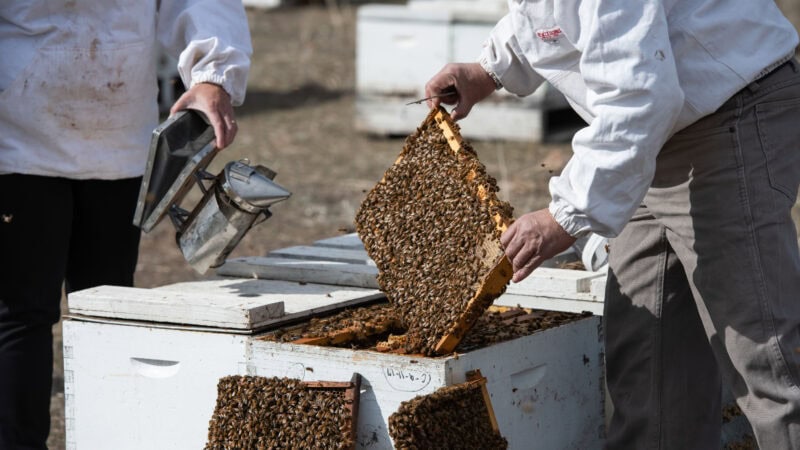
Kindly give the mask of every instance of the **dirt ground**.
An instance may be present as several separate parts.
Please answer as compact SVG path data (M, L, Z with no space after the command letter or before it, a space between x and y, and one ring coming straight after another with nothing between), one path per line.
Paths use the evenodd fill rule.
M276 181L294 193L290 199L272 207L273 217L250 232L231 256L263 255L273 249L302 244L352 231L354 215L365 194L380 178L402 148L403 139L368 136L355 132L353 125L355 90L355 32L356 6L344 1L336 9L323 6L337 2L321 2L317 5L292 7L268 11L248 10L255 51L246 102L238 111L239 134L234 145L217 156L214 167L235 159L249 158L251 162L266 165L278 173ZM546 185L551 173L561 169L569 156L569 146L563 143L472 142L489 172L498 179L501 197L511 203L518 214L545 206L548 200ZM150 287L203 278L187 265L174 242L174 230L166 221L143 237L136 277L136 286ZM54 390L52 406L52 430L48 445L53 450L65 449L64 421L63 370L61 360L61 324L54 328L55 341ZM420 122L427 113L425 106L410 106L419 109Z

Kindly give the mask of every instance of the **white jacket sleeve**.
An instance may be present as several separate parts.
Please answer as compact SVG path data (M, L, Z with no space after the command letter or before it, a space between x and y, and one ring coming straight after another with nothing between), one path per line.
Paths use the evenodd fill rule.
M513 19L510 14L500 20L493 30L485 43L479 59L481 66L488 72L494 73L501 82L506 90L520 96L531 95L545 80L537 73L533 69L524 56L524 52L520 49L514 31Z
M222 86L230 96L234 106L241 105L244 100L252 50L249 28L243 5L241 0L161 0L158 16L157 33L159 41L170 54L178 59L178 69L185 86L189 88L198 83L209 82Z
M573 138L573 156L559 176L550 180L552 199L549 209L555 218L570 235L577 236L592 231L605 236L615 236L620 232L641 202L653 178L657 154L668 138L682 108L684 97L679 82L669 39L666 17L660 0L602 0L586 1L572 0L558 3L555 18L581 52L580 72L586 87L585 105L594 118L589 126L579 131Z

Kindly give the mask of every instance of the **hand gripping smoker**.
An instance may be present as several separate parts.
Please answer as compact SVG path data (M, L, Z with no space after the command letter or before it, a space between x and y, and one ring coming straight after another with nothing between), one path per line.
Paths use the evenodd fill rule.
M272 181L276 173L262 165L250 166L247 161L228 162L217 176L205 171L219 150L214 146L215 137L212 128L201 113L193 110L184 110L169 118L154 130L147 163L134 216L134 224L148 233L168 214L176 230L176 241L186 260L200 274L211 268L220 266L246 233L254 226L270 217L269 206L288 198L292 194ZM193 185L197 185L204 196L190 211L181 208L181 204Z

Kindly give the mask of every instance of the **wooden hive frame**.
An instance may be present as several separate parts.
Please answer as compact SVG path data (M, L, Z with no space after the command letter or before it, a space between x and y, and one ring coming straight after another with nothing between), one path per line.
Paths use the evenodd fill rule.
M443 336L434 350L440 354L452 352L458 344L463 336L474 324L477 319L492 303L494 299L502 293L513 274L512 264L505 255L503 249L499 247L489 249L488 255L496 260L494 266L490 271L473 297L468 303L465 311L461 316L449 334ZM440 107L434 115L434 119L445 136L450 147L454 153L462 152L463 140L457 128L447 112ZM505 232L511 221L495 213L493 218L499 231ZM480 185L477 196L484 202L493 203L497 200L490 197L487 192Z
M357 445L358 419L361 385L362 379L360 374L354 373L349 381L344 382L324 381L305 381L295 380L302 389L306 391L343 391L342 395L344 403L344 407L348 414L349 434L345 437L351 444L348 448L355 450ZM219 399L211 420L211 424L216 420L217 408L219 408ZM231 376L223 378L236 378L241 376ZM247 426L243 423L238 423L239 426ZM258 399L251 399L257 401Z
M365 337L382 334L394 328L398 328L400 325L398 321L394 319L377 320L373 325L372 331L365 336L361 336L364 332L354 327L349 327L321 336L315 336L302 338L291 341L292 343L297 344L325 346L335 346L345 344L361 337Z
M351 449L355 450L357 443L358 424L357 424L361 385L361 377L358 373L354 373L350 381L346 382L316 381L304 381L300 383L308 390L344 390L344 399L347 409L350 413L350 437L352 444Z
M312 332L304 333L293 333L305 328L302 324L276 330L275 333L305 335L285 341L292 344L360 348L368 348L385 353L403 353L401 348L403 335L388 334L388 341L379 341L376 337L384 338L386 334L402 328L399 320L395 317L380 317L366 327L360 326L350 326L316 334ZM590 313L576 313L549 311L513 306L490 305L481 317L476 320L476 324L489 313L495 314L496 324L502 327L528 327L527 331L520 332L529 334L538 330L559 325L574 318L582 317ZM506 333L497 340L486 340L468 333L459 342L459 351L469 351L521 336L510 329L492 329L495 325L487 324L487 329L474 330L475 326L471 327L472 332L484 333ZM374 341L374 347L353 347L353 341L369 341ZM551 324L536 324L543 320L551 320ZM271 333L264 336L263 339L274 340Z
M448 386L440 389L432 393L415 397L410 402L420 401L424 402L437 401L432 399L441 391L445 389L458 388L474 389L476 388L480 391L481 403L486 411L489 427L497 436L502 437L487 387L487 380L481 373L479 369L475 369L467 372L465 375L466 381L462 383ZM404 413L401 412L407 402L403 402L397 412L392 415L399 414L410 414L414 415L416 420L412 420L414 427L424 424L430 423L433 418L427 416L423 416L418 404L417 408L406 409ZM423 439L439 440L444 438L434 433L449 433L439 426L447 427L447 423L443 424L439 423L438 426L433 428L434 435L422 432ZM468 417L471 413L473 418L483 413L480 411L465 409L459 409L457 413L463 417ZM433 409L433 406L429 404L424 410ZM468 422L469 419L459 420L460 423ZM435 405L440 408L444 405L440 403ZM419 446L424 443L416 442L415 444ZM454 412L453 408L447 411ZM391 418L390 420L390 427L392 427ZM392 433L393 438L397 438ZM418 436L416 432L413 435Z
M461 313L456 322L452 324L434 347L434 353L441 354L452 353L464 335L473 325L480 316L505 289L513 274L512 266L498 240L486 239L481 245L483 252L483 260L490 269L482 278L480 285ZM446 111L442 107L432 111L422 124L425 125L434 122L445 138L448 145L454 154L465 151L465 145L457 126ZM477 192L472 193L487 210L497 206L501 203L492 192L487 192L483 185L479 185ZM499 233L504 232L512 222L512 217L503 217L500 213L495 213L492 218ZM478 174L473 170L465 177L469 181L473 180ZM395 160L395 166L404 160L404 152ZM385 175L381 182L385 182Z
M466 377L468 384L478 384L480 387L485 407L486 406L492 429L497 433L500 433L498 423L491 402L491 397L486 386L487 384L487 380L481 373L479 369L475 369L475 370L467 372Z

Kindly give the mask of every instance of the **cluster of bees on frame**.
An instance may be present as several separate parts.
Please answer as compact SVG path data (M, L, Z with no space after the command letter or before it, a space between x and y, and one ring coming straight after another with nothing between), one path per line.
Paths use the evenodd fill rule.
M372 305L344 310L326 317L316 317L298 326L273 332L262 336L263 340L282 342L291 342L304 338L311 338L334 335L345 330L354 330L354 339L332 346L337 346L358 349L372 349L389 334L403 334L406 330L399 326L400 318L390 303L380 303ZM480 316L473 327L466 332L456 349L457 352L465 352L529 335L541 330L562 325L590 314L591 313L572 313L544 310L533 310L517 307L500 310L490 309ZM374 334L377 329L379 334Z
M517 307L500 310L488 310L480 317L459 343L457 350L463 352L485 347L493 344L526 336L545 329L557 327L565 324L591 315L591 312L575 313L545 310L533 310Z
M288 378L240 376L229 376L219 379L217 403L209 425L208 440L204 450L252 449L256 450L312 448L337 449L348 449L353 447L351 430L352 413L346 404L343 390L331 389L308 389L298 380Z
M407 450L421 450L438 448L445 449L474 449L499 450L508 448L507 440L492 428L488 410L484 401L480 385L471 383L443 387L426 396L419 396L411 400L402 402L398 410L389 417L389 431L396 448Z
M311 338L335 335L346 330L352 332L352 339L330 346L363 349L371 348L392 334L396 335L406 333L400 324L400 318L393 309L386 302L371 305L354 308L349 308L329 316L311 318L310 320L299 325L284 329L280 329L265 335L260 339L281 342L292 342L304 338Z
M496 262L496 255L489 255L484 244L488 241L499 241L500 233L494 219L495 215L510 219L513 211L509 203L496 200L497 183L486 171L473 149L465 142L458 152L453 152L432 113L419 129L407 139L399 160L387 170L382 181L375 186L362 203L356 217L356 228L369 254L379 268L378 283L403 320L403 324L408 330L404 344L406 353L435 354L434 349L441 338L451 333L467 306Z

